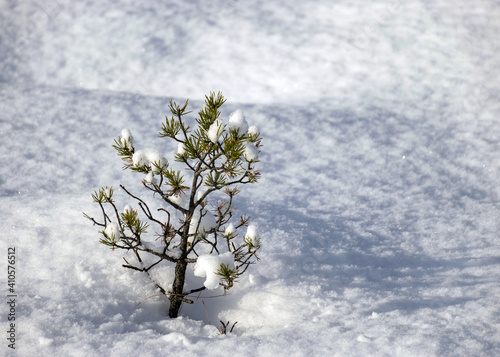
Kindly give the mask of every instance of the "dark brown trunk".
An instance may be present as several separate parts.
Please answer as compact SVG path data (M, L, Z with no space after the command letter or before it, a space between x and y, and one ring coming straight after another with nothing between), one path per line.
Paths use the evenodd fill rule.
M175 277L170 298L169 318L174 318L178 317L179 310L183 302L183 292L185 280L186 271L187 267L187 263L181 260L176 263L175 272Z

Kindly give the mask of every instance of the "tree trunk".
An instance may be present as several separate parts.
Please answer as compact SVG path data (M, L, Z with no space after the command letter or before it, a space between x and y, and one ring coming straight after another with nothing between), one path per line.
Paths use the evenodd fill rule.
M187 264L185 261L181 260L176 263L175 272L175 277L171 292L170 299L169 317L174 318L178 317L178 314L184 298L183 293Z

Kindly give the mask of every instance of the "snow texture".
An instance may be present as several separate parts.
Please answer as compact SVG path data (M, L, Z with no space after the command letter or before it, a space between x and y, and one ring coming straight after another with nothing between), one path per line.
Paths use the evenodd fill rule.
M235 266L234 261L234 257L231 252L227 252L219 255L210 254L200 255L197 259L194 269L194 275L200 277L205 277L206 279L204 285L208 290L213 290L220 286L221 276L217 274L222 264L228 265L229 269L234 269Z
M500 356L500 247L498 236L500 229L500 5L498 1L393 0L215 1L0 1L0 217L3 223L0 252L16 246L17 332L15 352L6 346L7 304L3 304L1 356L224 356L314 356ZM93 226L81 212L99 218L101 213L89 194L103 186L113 186L116 205L138 205L119 188L120 184L147 201L158 218L165 219L161 199L149 196L141 181L144 175L127 170L111 145L124 126L134 135L134 144L158 148L177 170L183 166L172 158L178 143L157 137L171 98L181 105L189 98L187 122L191 126L207 92L221 90L228 100L221 109L221 119L240 108L262 132L262 149L257 167L263 174L259 184L241 186L242 193L235 197L235 225L240 214L249 214L263 236L259 259L222 298L218 290L196 293L194 305L185 304L178 319L167 318L168 301L141 272L123 268L123 255L99 243L101 227ZM161 263L149 272L166 287L174 280L173 266ZM202 287L207 277L196 277L190 266L185 291ZM217 330L220 321L237 323L232 334L221 336ZM157 224L150 224L145 242L155 246ZM1 270L7 272L7 258L0 260ZM235 241L243 241L244 228ZM124 257L134 263L134 255Z
M154 175L153 171L151 171L145 176L144 181L151 184L156 184L157 182L156 176L155 178Z

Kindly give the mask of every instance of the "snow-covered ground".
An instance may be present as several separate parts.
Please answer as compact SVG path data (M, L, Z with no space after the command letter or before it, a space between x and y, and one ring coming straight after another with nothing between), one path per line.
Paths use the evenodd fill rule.
M500 4L496 1L357 0L277 1L21 1L1 0L0 5L0 201L2 269L1 356L145 356L172 355L299 356L492 356L500 354L500 57ZM213 291L205 292L194 306L184 306L179 319L166 318L168 302L142 274L121 268L122 256L99 243L97 231L81 214L96 212L90 194L101 186L122 184L139 192L139 176L121 170L122 164L110 145L124 127L131 129L137 144L160 148L171 160L177 146L156 136L171 97L181 102L190 97L190 108L196 112L208 90L221 90L229 100L223 108L224 121L232 111L241 108L250 124L260 126L265 141L261 158L262 179L258 185L245 186L236 203L242 213L250 213L262 237L261 259L225 298L211 298ZM8 349L7 247L16 247L16 351ZM232 334L218 334L219 320L237 322ZM169 281L173 272L166 266L155 271L158 280ZM189 277L193 285L204 279Z

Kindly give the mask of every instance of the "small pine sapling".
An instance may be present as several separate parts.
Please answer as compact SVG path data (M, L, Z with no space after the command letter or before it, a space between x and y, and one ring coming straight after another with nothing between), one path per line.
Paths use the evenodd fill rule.
M240 191L238 185L257 183L261 173L255 169L261 146L261 138L257 126L249 127L240 109L231 114L227 124L221 120L219 108L226 102L221 93L211 92L205 99L205 104L192 127L186 120L188 100L182 107L170 100L169 108L172 114L162 125L159 137L176 141L178 150L173 159L185 165L185 172L173 169L166 158L158 150L149 148L138 150L134 147L133 137L128 129L123 129L119 138L115 140L113 147L125 163L124 168L142 174L143 188L162 200L162 207L153 212L146 202L121 185L121 189L135 201L140 210L127 205L121 213L113 196L114 188L103 187L92 194L93 200L99 205L102 216L101 221L85 215L91 221L102 228L100 242L115 250L132 252L136 262L132 264L125 260L124 267L144 272L153 280L162 293L168 295L170 302L168 314L172 318L177 317L182 303L193 303L188 296L193 293L222 286L225 293L258 258L256 254L260 246L260 239L254 225L249 223L249 217L243 215L238 219L232 218L235 211L234 198ZM151 269L163 262L175 265L175 275L171 287L161 286L150 274ZM186 292L185 283L188 264L194 264L193 275L205 278L204 286ZM247 227L246 235L238 240L238 228ZM217 190L223 193L217 201L209 201ZM146 263L145 255L155 258Z

